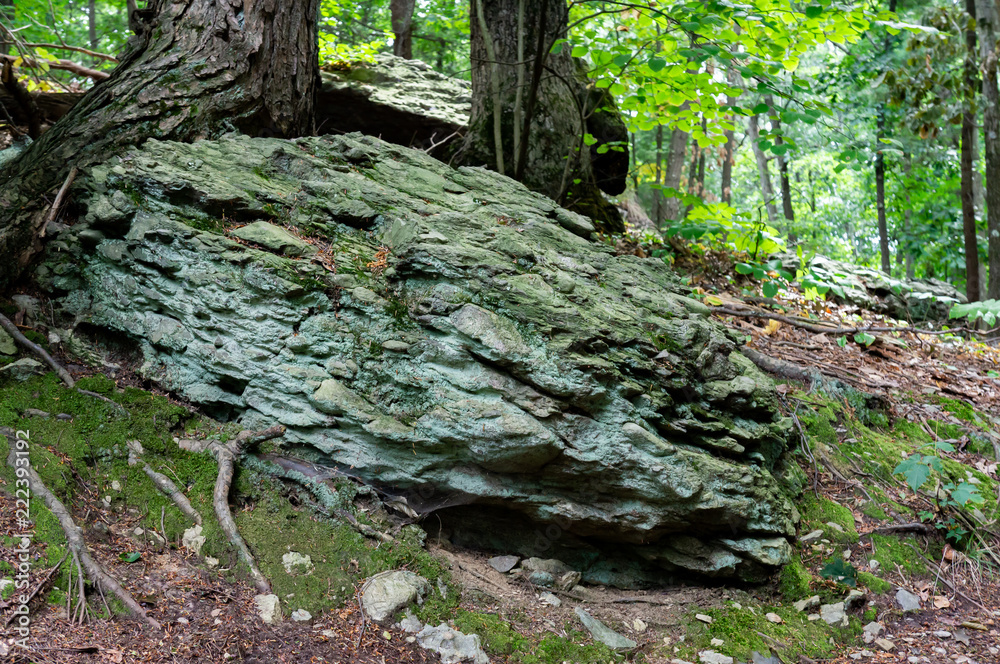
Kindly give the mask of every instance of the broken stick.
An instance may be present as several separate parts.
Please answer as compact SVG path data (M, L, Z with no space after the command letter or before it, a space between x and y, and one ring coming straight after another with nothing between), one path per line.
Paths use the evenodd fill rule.
M41 358L55 371L60 378L68 387L73 388L75 383L69 372L51 357L43 348L29 340L20 332L15 324L2 314L0 314L0 326L9 334L21 345L25 348Z

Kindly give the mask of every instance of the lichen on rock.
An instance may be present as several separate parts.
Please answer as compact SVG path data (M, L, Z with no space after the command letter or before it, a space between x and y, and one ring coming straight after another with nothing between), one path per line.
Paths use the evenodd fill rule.
M436 511L455 542L488 546L567 561L588 580L626 585L694 572L709 577L754 579L788 560L797 514L771 471L785 446L790 423L779 415L773 384L739 353L733 336L706 316L704 306L685 297L680 281L660 260L618 255L591 237L591 222L511 180L480 168L452 169L422 153L356 134L287 140L232 137L189 144L150 141L120 158L82 172L74 188L86 212L79 223L59 232L36 273L37 281L56 295L65 315L128 335L142 351L141 373L220 418L238 418L248 427L282 423L297 452L403 497L418 514ZM248 226L264 222L318 250L295 257L282 246L236 241ZM97 243L84 239L95 230L103 236Z

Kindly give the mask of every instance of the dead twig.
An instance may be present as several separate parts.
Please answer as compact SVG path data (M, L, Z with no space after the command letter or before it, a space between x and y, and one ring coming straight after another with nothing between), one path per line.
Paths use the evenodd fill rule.
M59 211L79 170L74 165L70 170L63 184L59 190L49 212L46 216L38 233L39 237L45 237L47 226L53 222Z
M69 554L68 549L67 551L56 565L51 568L33 589L27 598L22 604L26 605L30 603L46 585L56 571L62 566ZM5 624L6 627L13 621L17 614L12 613L8 618Z

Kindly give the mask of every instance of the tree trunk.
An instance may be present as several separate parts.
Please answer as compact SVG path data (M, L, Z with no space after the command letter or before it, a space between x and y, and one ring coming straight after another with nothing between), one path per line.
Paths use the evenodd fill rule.
M678 190L685 161L685 155L689 134L679 129L673 129L671 136L670 149L663 180L663 187L674 190ZM662 213L663 217L661 220L679 221L681 198L671 195L666 197L663 203Z
M886 214L885 191L885 171L884 158L881 148L881 140L884 136L885 126L885 117L884 104L880 103L877 110L877 124L875 166L877 218L879 237L879 244L882 270L886 275L891 275L891 263L889 247Z
M99 43L96 20L97 16L96 0L89 0L88 7L88 34L90 49L94 51L98 51Z
M769 222L773 225L777 219L777 214L767 159L759 145L760 135L759 137L758 115L752 115L749 121L747 135L751 143L755 156L759 174L761 191Z
M779 171L779 180L781 192L783 215L787 222L789 241L795 245L798 239L793 229L795 218L792 205L788 163L784 155L777 153L777 160ZM775 134L775 145L780 146L784 144L779 116L772 95L767 95L765 100L771 109L770 114L772 130Z
M473 99L468 134L455 159L461 163L486 166L522 181L525 185L594 218L605 230L619 232L625 228L616 207L604 200L597 188L613 195L624 191L628 169L627 131L607 91L587 88L586 74L578 68L567 48L551 54L553 42L566 36L568 12L566 0L476 0L470 5L472 82ZM599 142L587 149L582 135L591 133ZM598 156L597 147L614 142L617 148Z
M6 27L13 26L14 18L14 0L0 0L0 24ZM0 30L0 55L8 55L12 42L6 40L7 33Z
M46 214L45 196L62 184L69 169L108 160L113 154L151 138L184 141L215 137L235 129L251 135L299 136L313 133L314 100L318 83L317 0L249 3L246 8L207 0L180 2L153 0L145 10L130 11L130 25L138 30L111 76L98 84L69 112L0 175L0 254L6 259L0 266L0 290L16 277L39 247L38 232Z
M654 197L654 220L657 230L661 229L663 218L663 194L660 187L663 183L663 174L661 168L662 164L663 132L663 125L658 125L656 131L655 178L655 186L653 191Z
M970 302L978 301L980 292L978 244L974 198L974 181L973 146L976 140L975 111L975 91L976 87L975 64L976 35L974 30L966 30L967 53L964 68L965 90L965 106L962 119L962 140L960 158L961 186L961 197L965 251L966 279L966 296ZM975 0L966 0L966 10L974 20L976 15Z
M989 278L987 296L991 299L1000 298L1000 107L1000 94L997 83L997 58L993 3L989 0L974 0L977 16L977 29L981 55L983 127L985 154L987 224L989 243L988 253L989 267Z
M393 50L394 55L407 59L413 59L412 49L413 29L412 19L415 6L415 0L390 0L390 7L392 31L394 35Z

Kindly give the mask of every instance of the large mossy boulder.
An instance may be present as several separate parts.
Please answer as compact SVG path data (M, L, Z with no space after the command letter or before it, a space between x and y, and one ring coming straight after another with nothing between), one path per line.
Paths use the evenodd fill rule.
M81 221L58 232L36 274L37 281L56 296L65 318L125 334L141 349L141 373L219 418L238 418L249 426L283 423L294 452L404 497L418 513L436 512L431 529L447 528L453 541L565 559L583 572L585 580L626 584L691 576L755 579L788 560L797 515L772 471L787 442L788 422L779 415L773 384L739 353L733 336L712 320L661 261L616 253L594 240L591 222L501 176L479 168L452 169L420 152L359 135L294 140L231 138L187 144L154 141L81 174L74 186Z

